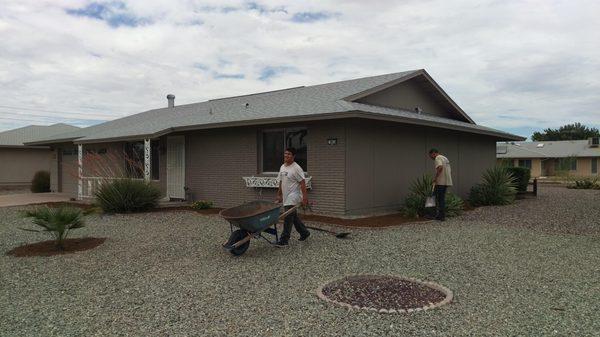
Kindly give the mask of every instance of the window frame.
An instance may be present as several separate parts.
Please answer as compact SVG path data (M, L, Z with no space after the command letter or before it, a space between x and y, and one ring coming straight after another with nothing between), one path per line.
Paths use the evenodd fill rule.
M307 137L309 128L303 125L300 126L283 127L275 128L263 128L258 130L258 139L259 143L258 146L259 150L258 161L258 173L262 175L269 176L276 176L280 171L264 171L264 132L283 132L283 151L286 147L286 140L287 130L296 130L303 129L307 131ZM305 141L307 150L306 167L302 167L305 174L308 172L308 143Z
M532 159L519 159L518 162L518 167L522 167L527 168L531 170L532 168ZM521 165L521 163L522 161L524 165Z
M591 159L592 163L591 164L591 173L593 174L597 174L598 172L598 159L599 158L595 157Z

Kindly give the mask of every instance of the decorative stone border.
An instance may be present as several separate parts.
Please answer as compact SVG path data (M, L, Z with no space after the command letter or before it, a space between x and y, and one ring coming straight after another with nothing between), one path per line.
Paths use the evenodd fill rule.
M332 280L321 285L317 290L317 296L324 301L349 309L369 311L374 312L388 314L399 314L410 313L434 309L450 303L453 299L453 292L449 289L439 284L428 281L423 281L418 279L406 277L391 275L356 274L347 276L382 276L394 278L405 281L417 283L442 292L446 295L444 300L437 303L430 303L427 305L422 307L403 309L379 309L371 307L361 307L357 305L351 305L347 303L337 301L329 298L323 294L323 288L332 282L341 280L340 279Z

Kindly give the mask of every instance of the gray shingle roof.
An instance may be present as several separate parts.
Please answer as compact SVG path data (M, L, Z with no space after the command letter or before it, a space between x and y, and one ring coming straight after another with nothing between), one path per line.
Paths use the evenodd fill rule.
M493 135L502 139L519 140L524 138L496 130L449 119L417 114L413 112L378 107L346 101L345 98L388 83L412 77L418 74L425 74L425 70L416 70L324 84L297 88L212 100L204 102L152 110L83 129L72 133L60 135L48 140L69 139L83 143L108 141L120 139L151 138L177 130L263 123L293 119L316 119L333 114L337 117L343 117L345 113L382 114L419 124L433 123L441 127L458 127L468 131Z
M80 128L71 125L60 123L47 126L32 125L16 129L0 132L0 146L8 146L12 147L17 146L24 146L24 143L47 139L66 132L71 132L74 130L79 130Z
M600 147L590 147L587 140L575 140L571 141L560 141L538 142L522 142L500 143L497 144L498 151L497 158L555 158L578 157L600 157Z

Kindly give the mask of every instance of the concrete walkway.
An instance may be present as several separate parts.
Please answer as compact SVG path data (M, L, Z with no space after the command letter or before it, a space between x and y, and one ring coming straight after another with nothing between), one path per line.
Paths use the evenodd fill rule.
M60 193L26 193L22 194L16 194L0 195L0 207L17 206L33 204L52 202L62 202L71 200L68 195Z

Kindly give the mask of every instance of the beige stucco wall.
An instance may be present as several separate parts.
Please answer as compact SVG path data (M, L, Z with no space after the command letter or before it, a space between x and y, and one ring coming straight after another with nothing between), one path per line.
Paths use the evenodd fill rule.
M542 176L552 176L556 175L555 166L559 159L553 158L544 159L536 158L523 158L520 160L528 159L532 160L531 177L536 178ZM592 158L588 157L577 158L577 170L568 170L567 173L573 176L580 176L584 177L589 176L600 175L599 173L594 174L591 172L592 166ZM518 166L519 159L512 159L514 166ZM503 159L498 159L497 163L502 163ZM600 158L598 159L599 171L600 169Z
M38 171L46 171L50 172L51 152L49 149L6 148L0 148L0 161L1 165L0 174L0 187L7 187L20 186L28 188L31 186L31 181L34 175Z

